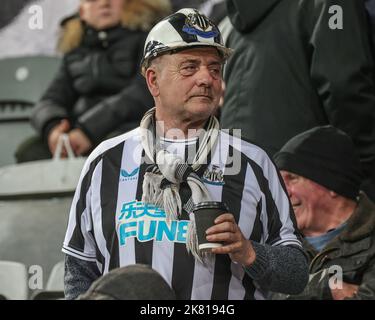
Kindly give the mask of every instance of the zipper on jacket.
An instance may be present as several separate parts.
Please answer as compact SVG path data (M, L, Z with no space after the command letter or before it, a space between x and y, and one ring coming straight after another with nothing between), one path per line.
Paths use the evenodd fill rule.
M94 78L98 78L99 74L98 59L99 61L99 54L94 54L93 57L93 64L92 66L93 70L93 74Z

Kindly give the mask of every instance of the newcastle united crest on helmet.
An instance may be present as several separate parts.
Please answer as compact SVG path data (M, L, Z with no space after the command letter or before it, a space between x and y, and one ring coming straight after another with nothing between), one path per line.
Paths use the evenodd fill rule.
M226 47L224 43L218 27L208 18L197 10L190 8L184 8L167 17L155 25L149 33L145 43L143 56L141 64L143 75L148 67L151 60L159 56L169 52L174 52L199 46L204 46L216 48L225 61L233 51Z
M199 36L205 38L213 38L217 37L220 33L216 26L204 15L200 13L196 10L194 10L194 13L191 13L187 16L185 25L184 25L182 30L187 33L190 34Z

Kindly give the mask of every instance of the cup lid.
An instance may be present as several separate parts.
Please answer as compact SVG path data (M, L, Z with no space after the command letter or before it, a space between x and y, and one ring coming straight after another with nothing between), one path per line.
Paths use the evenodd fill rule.
M195 211L201 209L221 209L229 212L229 210L226 204L222 202L212 201L208 201L206 202L201 202L195 205L194 204L193 211Z

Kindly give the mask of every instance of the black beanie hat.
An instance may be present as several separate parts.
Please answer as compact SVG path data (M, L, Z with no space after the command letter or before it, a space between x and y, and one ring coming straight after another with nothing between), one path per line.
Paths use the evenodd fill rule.
M175 300L176 297L174 292L160 274L147 265L140 264L137 264L115 269L96 280L91 286L86 293L78 297L78 300Z
M283 146L279 152L274 155L274 160L279 170L285 170L299 175L309 179L341 195L351 199L356 200L362 179L360 163L353 144L349 136L342 131L332 126L315 127L292 138Z

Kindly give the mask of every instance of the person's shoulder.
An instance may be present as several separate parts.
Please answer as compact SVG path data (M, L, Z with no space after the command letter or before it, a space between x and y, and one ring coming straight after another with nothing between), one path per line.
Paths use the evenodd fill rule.
M231 130L221 129L221 139L225 141L226 140L229 145L234 149L240 152L244 156L256 162L262 159L268 159L270 158L267 153L262 147L250 140L242 136L240 132L236 130Z
M362 189L359 194L358 207L357 207L360 212L364 212L366 214L370 217L372 217L372 224L374 224L375 226L375 203ZM362 216L364 215L362 214L361 214ZM375 232L374 235L375 237Z
M144 42L147 36L147 32L144 31L139 29L132 29L125 26L122 26L120 34L122 35L110 46L115 50L131 50L135 48L138 50L139 44L143 49Z
M137 128L109 139L105 140L102 142L93 150L88 159L91 162L95 160L95 159L102 158L107 154L111 153L112 151L121 145L122 145L127 141L133 140L137 143L141 143L140 136L140 129L138 126Z
M89 54L91 52L82 44L80 44L63 54L62 58L63 62L64 63L69 65L70 64L83 59L84 57L85 56Z

